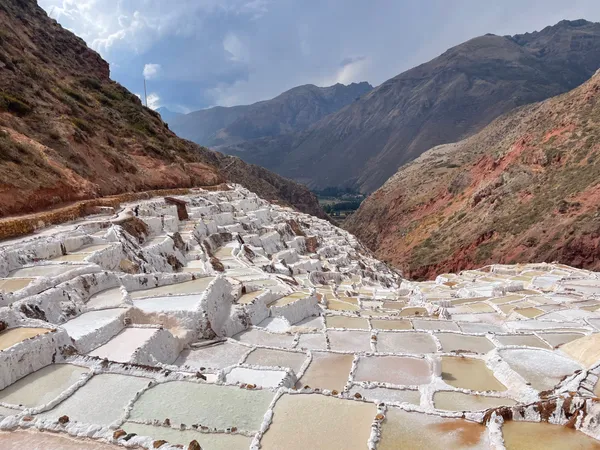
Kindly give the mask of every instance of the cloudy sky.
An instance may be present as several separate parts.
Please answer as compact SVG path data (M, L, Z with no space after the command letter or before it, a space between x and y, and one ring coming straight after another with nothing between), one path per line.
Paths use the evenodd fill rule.
M321 86L362 81L377 85L401 72L438 55L448 48L473 37L487 33L502 35L538 30L566 18L600 21L600 0L251 0L37 0L49 15L80 36L110 63L112 77L137 94L143 92L143 76L147 78L150 107L166 106L170 109L183 112L219 105L227 106L249 103L273 97L294 86L311 83Z

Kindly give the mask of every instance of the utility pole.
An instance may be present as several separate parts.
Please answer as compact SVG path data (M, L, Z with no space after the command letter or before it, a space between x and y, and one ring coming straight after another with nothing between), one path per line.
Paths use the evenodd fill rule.
M144 86L145 102L145 106L148 107L147 98L146 81L145 76L144 78Z

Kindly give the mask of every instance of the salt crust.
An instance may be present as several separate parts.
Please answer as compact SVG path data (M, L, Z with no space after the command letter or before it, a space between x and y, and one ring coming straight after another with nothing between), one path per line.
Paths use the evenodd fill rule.
M107 225L104 218L73 226L61 226L59 232L26 238L0 246L0 278L19 269L47 264L46 260L92 245L112 244L87 256L83 263L51 263L69 268L55 277L36 277L28 286L13 293L0 292L0 306L12 304L12 308L0 308L0 319L9 326L41 327L56 330L0 351L0 382L3 387L52 362L68 362L89 367L91 372L50 403L9 416L0 422L0 429L30 428L65 432L72 435L113 442L112 432L126 421L137 397L157 383L181 380L227 385L227 374L242 372L259 388L274 392L258 432L235 431L253 437L251 448L259 448L262 435L269 429L276 404L281 395L333 395L332 391L292 388L309 366L315 351L300 351L297 347L303 332L324 337L328 352L355 355L345 388L337 395L349 401L366 401L349 395L352 387L419 390L420 405L392 401L378 406L378 414L385 415L388 406L426 414L482 421L484 412L436 411L432 400L435 392L441 390L511 398L521 403L511 408L515 420L539 421L539 394L501 358L502 349L527 349L523 346L502 346L494 336L526 332L543 339L543 331L576 329L586 335L597 330L600 314L571 312L573 294L581 301L600 296L600 281L596 274L559 265L489 266L481 270L439 276L435 282L415 283L403 280L375 259L349 234L315 218L270 204L237 185L231 191L215 192L199 191L183 198L195 223L183 231L175 207L157 199L140 202L140 217L149 227L152 245L141 246L118 225L124 213ZM395 296L404 296L407 306L424 307L430 317L417 319L435 328L436 317L500 325L503 332L451 333L486 337L498 347L485 355L468 355L483 362L508 389L504 392L477 392L448 386L441 378L441 356L457 356L463 352L444 352L433 330L421 331L432 335L437 351L417 357L427 360L433 374L431 383L419 386L401 386L354 379L360 359L386 355L409 356L399 352L376 353L379 331L373 329L369 315L381 320L399 319L401 311L384 309L382 300L394 300ZM345 317L367 317L370 351L331 351L327 329L314 330L290 327L293 348L284 350L308 355L297 375L285 368L244 364L248 354L255 348L283 350L278 347L237 342L249 349L236 364L221 370L205 370L202 377L171 364L183 348L197 338L229 337L257 325L269 317L282 317L292 324L322 312L314 294L323 285L329 286L334 300L340 295L357 295L360 312L334 312ZM135 351L130 364L119 364L87 356L70 356L74 344L81 353L113 338L136 315L128 292L187 281L199 276L216 277L198 297L198 308L193 311L170 311L146 318L151 323L128 326L154 327L157 331ZM68 398L95 375L105 373L147 377L150 383L129 399L120 419L109 427L71 422L64 425L38 419L24 421L24 417L46 411ZM576 428L598 439L600 406L591 399L600 371L599 364L566 377L552 392L558 404L566 404L564 398L575 395L567 407L587 409L575 423ZM566 314L546 314L530 321L512 313L507 317L497 305L485 299L478 302L488 306L496 313L460 312L448 300L503 296L517 291L524 297L507 303L533 302L551 288ZM87 300L98 292L117 287L121 287L123 314L113 323L93 329L73 342L60 325L87 312ZM223 232L231 236L231 253L225 274L215 272L204 249L217 251L223 240ZM305 276L305 286L312 290L307 298L282 306L268 307L274 300L299 289L291 275ZM286 221L310 224L303 232L315 237L319 245L316 255L306 256L306 237L297 236ZM500 416L493 413L488 425L491 448L503 448ZM235 304L243 289L263 289L261 278L275 282L247 305ZM130 275L115 272L122 259L129 259L147 273ZM278 387L260 387L261 373L286 373ZM119 445L152 448L152 439L136 435L128 441L118 440ZM381 420L374 418L367 447L375 450L380 434ZM175 273L170 261L185 265L190 260L199 261L192 271ZM530 277L530 281L506 279L526 271L548 273ZM563 425L567 419L558 407L548 421ZM177 249L174 234L180 232L185 246ZM259 271L245 248L253 250L254 260L263 265ZM443 284L457 281L458 286L450 288ZM388 330L384 333L401 333L409 330ZM218 429L209 431L224 433L232 430ZM229 377L238 386L243 381ZM235 239L243 235L244 245ZM350 331L343 327L331 331ZM48 323L31 317L45 318Z

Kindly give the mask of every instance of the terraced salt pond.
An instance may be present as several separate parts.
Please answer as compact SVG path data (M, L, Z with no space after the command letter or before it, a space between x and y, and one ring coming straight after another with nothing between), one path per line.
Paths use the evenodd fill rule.
M134 404L129 420L136 421L158 420L162 422L165 418L169 418L172 424L176 426L183 424L201 424L212 428L224 429L234 426L241 430L254 431L259 429L263 418L274 395L271 391L263 390L248 390L233 386L229 387L181 381L175 381L157 385L146 391ZM185 402L180 401L185 398Z
M352 398L357 393L361 395L364 399L378 403L382 402L391 403L389 402L406 403L419 406L421 395L418 390L398 389L394 389L378 387L374 387L370 388L358 386L354 386L349 390L349 394Z
M0 351L7 349L12 346L25 340L33 338L46 333L50 332L50 329L44 328L38 328L18 327L16 328L11 328L0 332Z
M331 349L338 351L354 351L358 352L363 351L367 352L371 351L370 340L370 333L358 331L345 331L329 330L328 335Z
M123 294L120 287L117 287L109 289L100 292L90 297L86 305L88 309L96 309L115 308L121 305L123 301Z
M64 435L59 435L54 433L30 431L15 431L11 432L0 432L0 447L4 450L20 450L24 449L43 450L117 450L123 447L101 443L96 441L72 438Z
M451 357L442 357L442 379L448 384L455 387L477 391L505 391L506 387L495 378L492 371L487 367L483 361L471 358Z
M365 448L370 436L370 427L376 412L376 408L374 404L365 403L328 397L320 395L286 394L278 400L275 406L272 423L260 442L263 450L275 450L338 449Z
M387 330L410 330L413 328L411 322L407 320L385 320L371 319L371 324L374 329Z
M8 278L6 279L0 279L0 292L15 292L28 286L35 278Z
M362 318L342 316L327 316L326 321L327 327L332 328L341 328L358 329L362 329L369 330L369 325L367 320Z
M507 450L529 450L533 448L542 448L546 450L561 450L566 449L589 450L600 450L600 442L582 433L566 427L543 423L526 422L508 421L503 424L502 431L505 445Z
M506 349L500 351L500 356L508 363L510 367L527 381L531 383L532 387L540 391L551 389L565 377L582 368L579 364L567 358L548 351L528 349Z
M369 381L387 383L395 385L415 385L428 384L431 380L431 369L429 364L426 359L394 356L378 356L374 357L360 357L355 375L355 381Z
M135 351L156 334L157 328L126 328L108 342L89 353L89 355L113 361L126 363L131 361Z
M509 398L484 396L480 395L471 395L460 392L442 391L437 391L434 396L434 404L437 409L452 411L476 411L503 406L511 406L516 404L515 401Z
M377 342L376 346L378 352L414 353L416 354L423 353L432 353L437 351L437 346L430 334L417 332L393 333L380 332L377 336Z
M237 303L240 304L246 304L251 303L254 299L266 291L263 290L258 290L256 291L244 294L238 299Z
M234 341L229 341L195 349L188 349L183 351L175 362L175 365L189 368L196 371L202 368L209 368L220 369L237 364L240 360L249 350L247 347L238 344Z
M156 297L133 300L133 305L137 308L146 313L155 313L181 311L196 311L201 300L201 295L175 295L177 296Z
M437 449L441 450L450 449L489 449L489 446L486 427L477 423L461 419L449 419L426 414L408 412L395 408L388 408L386 418L381 427L381 440L378 445L377 450L418 449Z
M48 264L46 265L40 265L19 269L12 272L8 275L12 278L23 278L46 277L56 277L75 269L85 267L85 265L65 264Z
M273 388L284 385L284 380L288 374L286 370L279 370L275 369L271 370L246 368L247 367L234 367L225 377L225 381L229 384L255 384L260 387Z
M354 357L353 355L343 354L319 353L313 353L312 360L310 364L302 377L298 382L298 387L308 386L315 388L342 391L348 380L349 375Z
M0 402L7 404L31 408L43 405L49 403L70 387L82 379L82 377L90 372L89 368L68 364L52 364L28 375L0 391Z
M442 351L447 352L463 352L480 353L484 354L495 348L492 342L484 336L472 336L449 333L439 333L435 335L442 345Z
M248 344L251 344L286 348L294 347L294 336L283 334L270 333L256 329L251 329L238 334L233 338Z
M67 415L71 421L108 426L123 417L126 405L133 400L138 392L148 385L150 379L146 378L115 374L100 374L92 377L84 386L80 388L72 395L49 411L41 413L36 417L46 420L57 421L60 416Z
M536 336L532 335L515 335L513 336L507 335L505 336L496 336L496 338L502 345L511 346L520 346L535 347L539 348L548 349L549 347L548 345Z
M156 426L131 422L125 422L121 428L128 433L134 433L140 436L146 436L150 437L154 440L164 440L173 445L182 445L185 449L191 441L196 440L201 446L202 450L248 450L252 439L246 436L238 434L222 433L202 433L191 429L185 430L181 430L163 426Z
M159 297L169 295L192 294L199 294L205 291L208 286L215 278L213 277L202 277L194 280L142 290L135 291L130 293L131 299L140 299L148 297Z
M277 350L257 348L249 354L245 361L246 364L264 366L271 366L286 367L292 369L297 374L299 373L301 368L307 359L307 355L304 353L288 352Z
M419 283L404 279L368 254L352 236L324 221L264 202L236 185L226 191L199 191L169 200L145 199L127 206L140 209L136 220L147 221L154 245L143 245L120 224L85 222L52 228L8 244L9 252L0 251L0 270L15 267L15 256L56 254L59 243L65 248L106 235L112 226L111 242L95 249L81 248L50 263L41 261L12 273L22 278L0 278L1 302L13 305L0 307L0 328L10 327L0 335L0 347L22 342L0 352L0 380L9 385L0 392L0 448L6 448L4 435L16 423L35 432L12 431L10 437L22 448L111 448L106 442L122 444L117 448L163 448L161 440L186 448L196 439L204 450L245 448L294 449L502 448L502 430L508 450L525 442L528 448L577 448L583 432L561 435L566 428L536 424L522 432L513 422L500 423L509 415L504 408L486 425L475 423L491 408L511 406L515 418L539 419L538 411L562 404L550 420L566 423L577 408L588 416L573 425L593 436L600 436L595 397L600 389L600 327L599 274L553 264L492 265ZM134 275L113 269L121 257L141 269ZM215 249L226 271L212 270L208 248ZM58 328L52 335L28 340L27 329L47 331ZM179 228L184 245L173 246L169 235ZM63 437L68 433L86 435L103 443ZM94 258L95 265L80 263L97 250L106 252ZM185 202L190 218L183 223L177 219ZM44 412L25 418L25 407ZM186 265L173 274L174 259ZM65 270L80 274L65 282ZM321 303L305 299L316 291ZM21 290L32 281L41 293L33 289ZM543 438L557 432L548 444ZM256 297L270 300L270 308ZM554 400L569 395L571 401Z
M99 329L118 320L124 315L127 309L121 308L114 308L87 312L61 325L73 339L77 340L91 333L95 330Z

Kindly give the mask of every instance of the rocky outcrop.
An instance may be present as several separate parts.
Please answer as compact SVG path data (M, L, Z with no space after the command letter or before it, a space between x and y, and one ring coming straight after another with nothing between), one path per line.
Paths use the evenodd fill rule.
M177 137L161 119L159 114L143 106L139 98L109 78L109 66L97 53L87 48L84 41L63 28L53 20L32 0L8 0L0 3L0 217L64 206L74 202L130 192L215 185L228 181L246 184L262 196L323 216L315 197L302 186Z
M520 108L500 118L469 139L456 143L433 148L411 163L404 166L378 190L365 200L359 209L346 223L347 229L356 235L383 260L402 268L404 273L417 278L431 278L436 273L476 267L493 261L502 263L555 261L590 269L600 269L600 230L598 226L600 189L600 74L596 73L588 82L568 93L533 105Z

